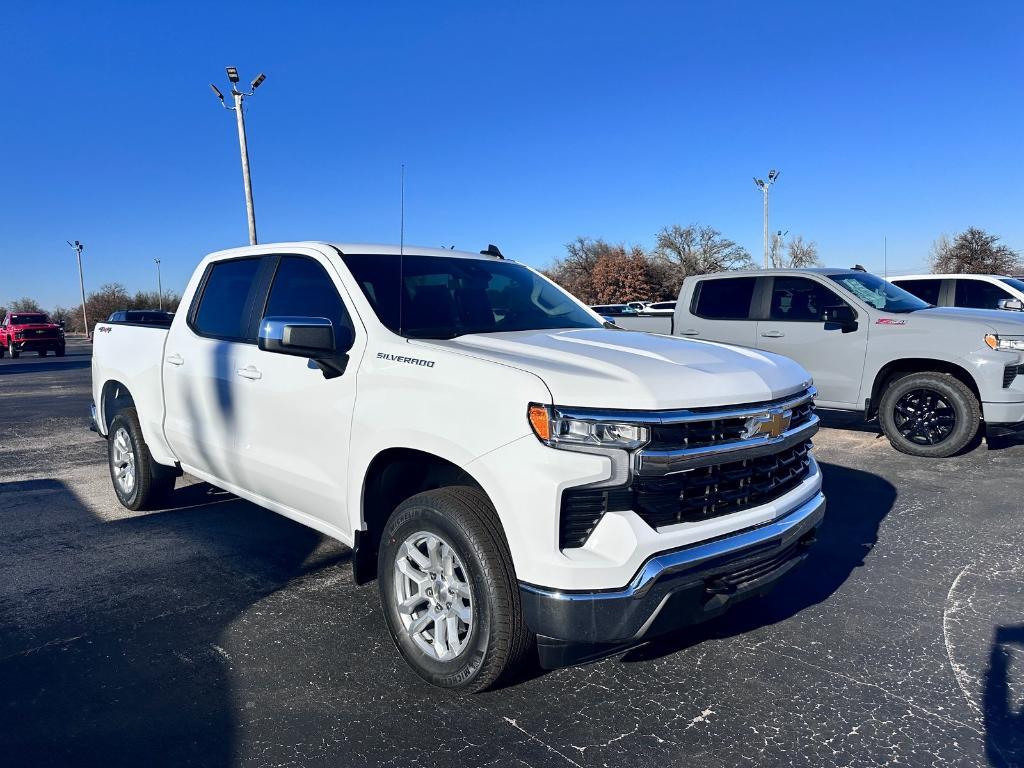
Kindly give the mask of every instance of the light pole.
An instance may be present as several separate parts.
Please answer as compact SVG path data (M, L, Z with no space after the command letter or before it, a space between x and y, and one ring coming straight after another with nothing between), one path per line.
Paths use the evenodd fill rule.
M768 175L767 181L754 177L755 185L761 189L763 194L763 236L764 258L764 269L769 268L769 190L778 178L779 174L779 170L771 169Z
M244 112L243 103L245 98L252 95L265 79L265 75L261 73L250 83L250 91L246 93L238 89L239 76L236 67L226 67L226 72L231 85L231 94L233 98L234 106L229 106L225 103L224 96L216 86L211 83L210 87L225 109L235 111L240 149L242 170L247 212L249 235L249 241L251 245L257 244L257 239L247 143L244 119Z
M87 339L90 338L89 328L87 319L86 300L84 289L84 281L81 256L84 246L80 241L77 240L72 243L71 241L66 241L69 246L76 252L79 275L82 306L83 324L84 331Z
M160 269L161 260L157 258L153 258L156 265L158 274L158 299L159 309L162 310L162 290L161 267Z

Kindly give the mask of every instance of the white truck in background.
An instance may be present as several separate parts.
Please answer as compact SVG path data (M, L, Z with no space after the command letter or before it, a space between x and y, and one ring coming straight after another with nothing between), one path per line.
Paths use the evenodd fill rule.
M1024 429L1024 316L1014 312L935 306L878 277L858 269L819 269L739 271L688 277L682 287L673 318L619 316L611 319L621 328L723 342L790 357L811 372L819 393L817 405L824 409L855 412L877 420L892 445L900 451L920 457L949 457L972 445L982 427L990 438Z
M818 427L810 378L800 366L784 357L716 344L629 333L605 327L600 317L537 272L503 258L494 247L478 254L428 249L303 242L255 246L210 254L198 265L169 328L113 322L97 324L93 360L94 427L106 438L113 489L123 505L135 510L162 504L183 471L351 545L356 583L377 579L388 626L400 652L419 675L440 686L475 692L492 684L536 642L544 665L552 667L596 657L713 616L749 596L763 593L805 556L825 509L810 439Z

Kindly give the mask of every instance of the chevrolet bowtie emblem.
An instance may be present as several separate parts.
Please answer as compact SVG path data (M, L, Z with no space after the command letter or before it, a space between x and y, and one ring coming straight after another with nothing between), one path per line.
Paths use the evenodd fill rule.
M770 438L777 438L789 428L792 416L792 410L773 411L757 415L747 419L741 438L748 439L759 436Z

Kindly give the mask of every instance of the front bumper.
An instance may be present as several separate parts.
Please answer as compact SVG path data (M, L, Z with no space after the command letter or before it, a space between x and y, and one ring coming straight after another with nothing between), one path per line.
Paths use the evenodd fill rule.
M584 592L551 590L520 582L520 594L528 627L537 635L542 664L548 669L600 657L625 646L636 644L681 627L711 619L743 599L767 592L780 577L805 558L825 513L825 497L820 492L787 515L756 527L657 555L647 560L628 585L622 589Z
M12 342L14 347L18 352L47 350L48 351L55 351L65 347L65 340L57 338L52 338L38 339L28 338L23 340L13 339Z

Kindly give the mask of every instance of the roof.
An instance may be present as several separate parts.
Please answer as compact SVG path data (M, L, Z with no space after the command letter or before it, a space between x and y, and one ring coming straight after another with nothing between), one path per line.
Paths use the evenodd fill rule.
M492 260L497 260L497 257L474 252L412 245L408 244L401 246L393 244L347 243L309 240L305 241L262 243L255 246L247 246L219 251L214 254L218 257L235 254L239 255L256 250L263 253L270 251L302 247L330 246L336 248L343 254L385 255L415 255Z
M890 280L925 279L978 279L1001 280L1010 277L1005 275L985 274L944 273L943 273L939 274L922 274L900 275L891 277Z
M826 267L814 267L810 268L782 268L739 270L732 270L714 273L713 276L746 276L779 275L819 274L827 276L850 273L859 271L852 268ZM695 275L692 277L704 277L712 275Z

